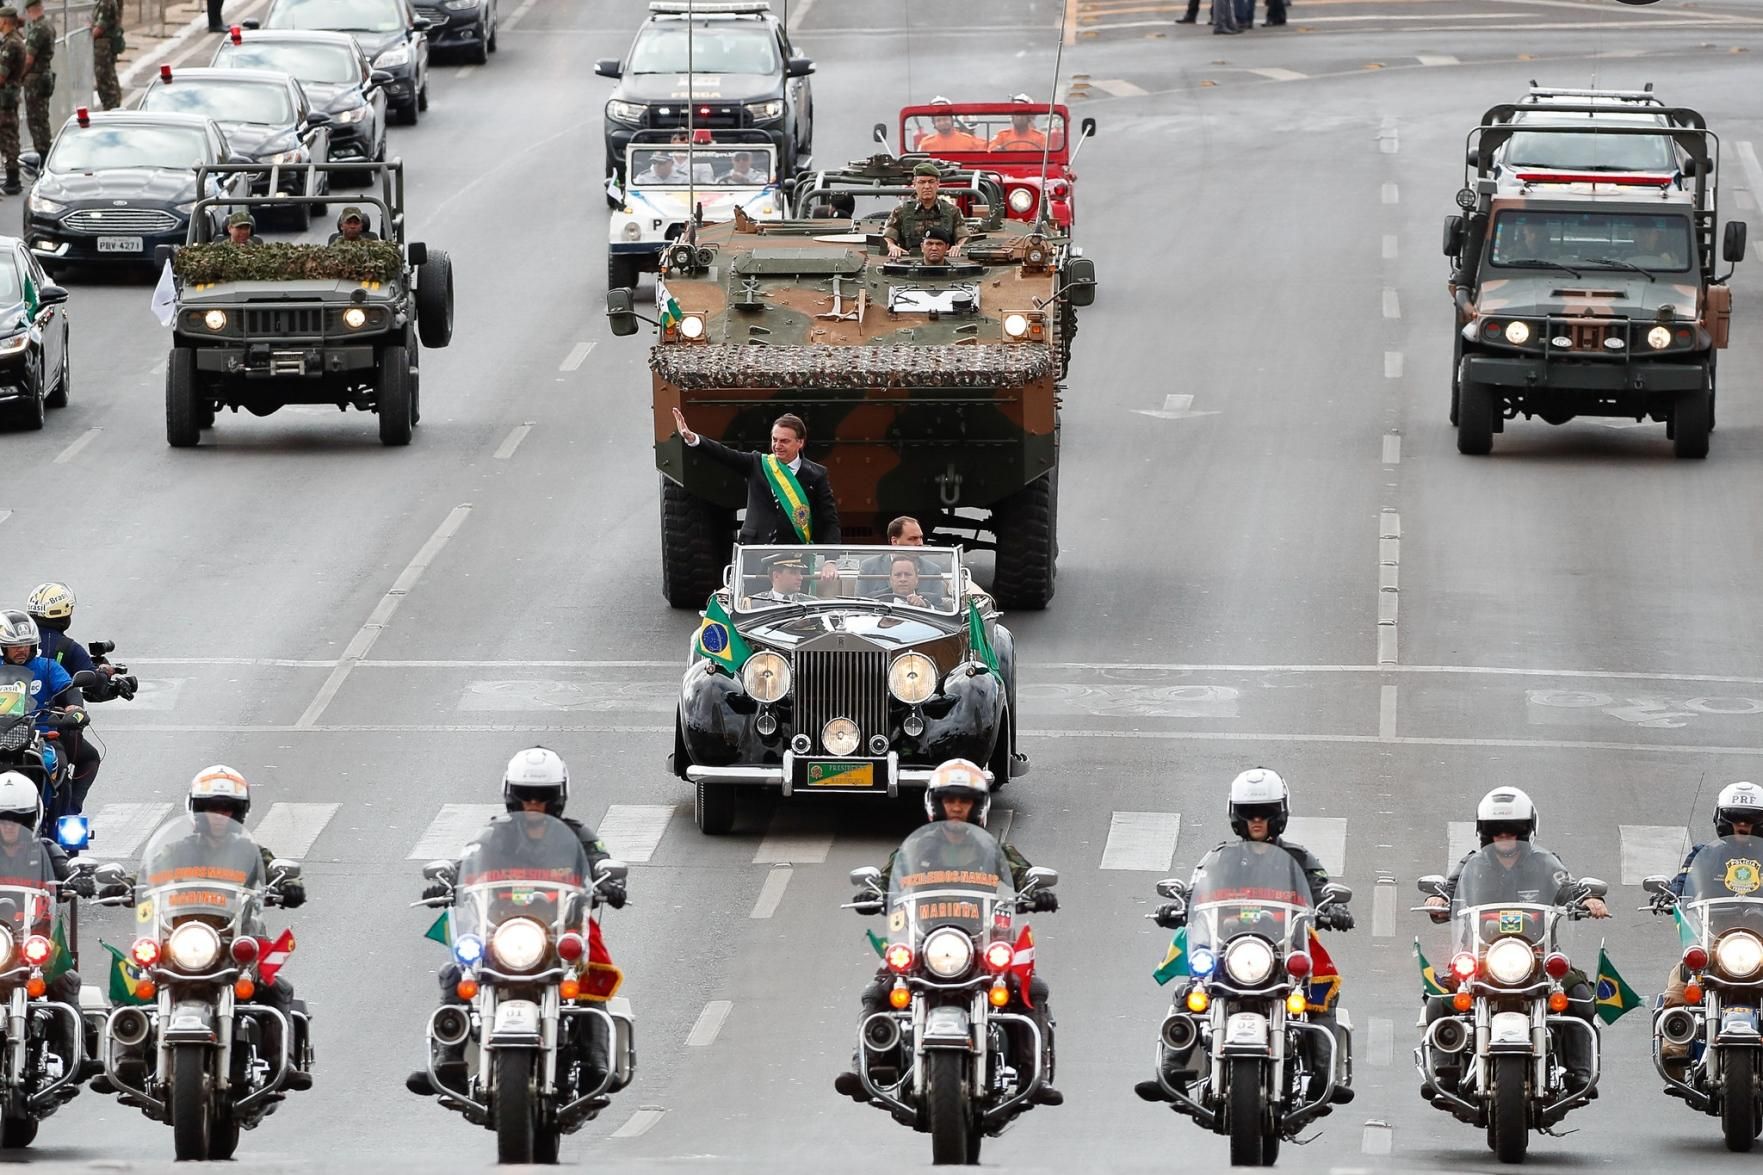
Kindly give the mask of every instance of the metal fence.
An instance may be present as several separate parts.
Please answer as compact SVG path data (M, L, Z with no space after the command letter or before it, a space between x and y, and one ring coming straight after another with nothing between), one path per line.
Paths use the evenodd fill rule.
M95 107L92 43L89 21L92 5L91 1L49 0L46 7L58 30L54 61L55 85L51 100L50 115L51 134L55 133L78 105Z

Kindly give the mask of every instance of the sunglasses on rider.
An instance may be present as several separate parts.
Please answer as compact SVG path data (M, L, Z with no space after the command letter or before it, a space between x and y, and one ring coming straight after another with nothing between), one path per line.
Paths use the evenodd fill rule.
M1237 806L1236 813L1242 820L1272 820L1278 817L1281 811L1280 804L1249 804Z
M1491 838L1507 835L1523 838L1529 835L1530 827L1527 823L1519 822L1493 822L1484 826L1483 832Z

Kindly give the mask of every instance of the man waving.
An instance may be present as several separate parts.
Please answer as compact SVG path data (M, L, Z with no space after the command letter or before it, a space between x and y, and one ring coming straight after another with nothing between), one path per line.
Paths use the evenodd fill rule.
M677 429L687 446L748 477L748 496L745 519L739 535L740 544L839 544L841 536L837 510L826 468L802 457L807 428L801 417L789 412L775 419L770 431L770 453L740 452L690 430L677 407L672 410ZM829 562L826 569L836 573Z

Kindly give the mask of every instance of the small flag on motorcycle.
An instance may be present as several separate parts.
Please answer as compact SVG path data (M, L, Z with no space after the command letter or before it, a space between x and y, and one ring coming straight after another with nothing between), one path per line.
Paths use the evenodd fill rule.
M1439 978L1434 967L1426 958L1421 950L1417 936L1413 941L1413 951L1420 970L1423 988L1423 997L1432 996L1447 996L1453 993Z
M1607 1024L1612 1024L1628 1012L1642 1005L1643 999L1627 985L1608 958L1601 943L1596 981L1596 1014Z
M1159 986L1166 985L1169 980L1186 971L1186 958L1187 950L1186 927L1176 930L1163 962L1153 971L1153 977Z
M449 919L449 911L443 910L439 916L425 933L424 937L445 946L451 946Z
M866 935L870 946L874 950L878 957L885 957L886 949L888 945L887 940L882 938L871 931L866 931Z
M101 945L114 957L109 980L108 993L110 1003L114 1005L138 1005L152 1002L152 998L137 995L137 987L145 977L141 970L135 967L124 953L113 946L101 941Z

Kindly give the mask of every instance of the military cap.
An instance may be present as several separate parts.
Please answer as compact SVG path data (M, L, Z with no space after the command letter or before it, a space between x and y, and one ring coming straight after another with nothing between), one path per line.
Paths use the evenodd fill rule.
M236 225L244 225L254 228L255 224L254 219L248 211L240 210L231 214L226 221L226 225L229 229ZM3 10L0 10L0 15L3 15Z
M926 230L924 236L926 240L934 239L951 246L955 243L952 232L944 226L936 225Z
M806 564L803 558L798 554L783 552L766 556L763 561L768 571L775 571L781 569L790 569L806 571Z
M344 208L339 217L339 224L347 221L353 219L360 221L365 224L366 219L361 209L356 206L349 206Z
M934 163L926 161L917 164L913 170L913 176L928 176L940 178L942 173Z
M39 8L43 6L43 0L27 0L23 8L27 12L33 8Z
M19 12L11 5L0 5L0 20L9 19L17 22L19 18Z

